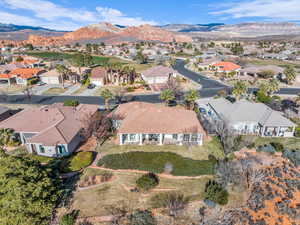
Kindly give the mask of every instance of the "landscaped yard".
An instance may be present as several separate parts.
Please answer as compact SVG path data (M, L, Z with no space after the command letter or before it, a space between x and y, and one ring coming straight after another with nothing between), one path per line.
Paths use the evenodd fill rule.
M214 155L216 158L221 159L225 157L221 144L217 138L212 138L212 140L203 142L205 143L201 146L192 146L192 147L173 145L165 145L161 146L155 145L145 145L141 146L137 145L126 145L120 146L115 144L111 142L107 142L103 145L99 147L98 151L105 155L108 154L112 154L130 152L136 151L149 152L170 152L175 153L184 157L189 158L196 160L207 160L209 155Z
M134 209L141 208L151 208L150 199L156 194L167 191L180 191L190 198L191 201L201 200L203 197L205 183L212 177L206 176L202 178L192 179L174 179L160 178L160 183L155 189L147 193L139 192L132 192L129 190L135 188L135 181L142 175L138 173L118 172L114 172L115 179L107 183L103 183L102 185L86 190L77 190L74 194L74 199L72 208L80 210L80 216L102 216L110 214L106 209L109 206L120 206L124 201L130 207ZM98 169L88 169L88 173L93 175L102 174L104 170ZM80 179L84 179L83 175Z
M44 92L43 91L43 95L59 95L64 93L64 91L65 93L67 89L61 88L51 88L49 89Z
M177 154L169 152L128 152L126 153L107 155L102 158L98 161L98 166L102 166L106 168L115 169L113 170L121 169L125 169L147 171L157 173L164 173L167 169L172 175L179 176L189 176L210 175L214 174L215 161L211 160L194 160L189 158L185 158Z
M300 138L270 138L256 137L254 140L255 146L258 146L271 143L272 142L279 143L283 144L284 148L287 149L300 149Z

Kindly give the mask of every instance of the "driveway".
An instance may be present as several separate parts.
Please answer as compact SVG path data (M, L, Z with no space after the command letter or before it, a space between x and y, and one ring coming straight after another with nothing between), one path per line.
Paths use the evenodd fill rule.
M100 87L96 87L92 89L88 89L88 88L78 95L81 96L94 96L94 95L99 88Z
M60 95L72 95L72 93L73 93L79 89L80 89L81 85L82 84L76 84L69 86L67 91Z

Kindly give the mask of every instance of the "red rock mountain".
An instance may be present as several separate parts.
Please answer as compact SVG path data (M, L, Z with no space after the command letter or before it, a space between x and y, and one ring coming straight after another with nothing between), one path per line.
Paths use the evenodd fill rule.
M40 46L49 45L60 45L84 41L86 42L91 41L104 41L110 43L119 43L139 40L142 41L153 41L170 42L174 41L179 42L191 42L192 40L190 37L176 33L164 30L160 28L147 25L143 25L136 27L120 28L109 23L100 23L98 24L90 25L79 29L73 32L69 32L61 36L46 37L42 36L34 35L30 35L28 39L23 43L30 43L34 45Z

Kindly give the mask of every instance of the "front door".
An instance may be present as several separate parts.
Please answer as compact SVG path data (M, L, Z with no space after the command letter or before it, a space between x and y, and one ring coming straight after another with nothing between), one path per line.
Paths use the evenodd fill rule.
M35 154L37 154L36 145L35 144L31 144L32 153Z

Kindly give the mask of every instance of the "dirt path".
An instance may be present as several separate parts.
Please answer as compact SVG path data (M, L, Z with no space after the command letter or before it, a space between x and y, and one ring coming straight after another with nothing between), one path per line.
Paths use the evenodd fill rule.
M188 179L198 179L206 177L210 177L213 175L203 175L190 177L188 176L176 176L168 174L158 174L158 176L162 178L173 179L181 180ZM88 167L94 169L99 169L114 172L123 172L134 173L145 174L150 173L147 171L136 170L132 170L124 169L125 170L120 169L116 170L102 167L92 165Z

